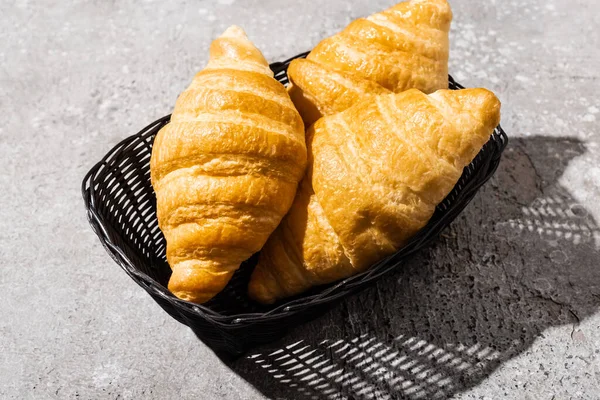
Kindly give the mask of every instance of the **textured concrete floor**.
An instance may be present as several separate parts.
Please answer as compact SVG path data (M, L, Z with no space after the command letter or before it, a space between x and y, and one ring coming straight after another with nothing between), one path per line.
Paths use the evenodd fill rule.
M232 23L241 24L270 60L278 60L303 51L356 18L387 7L391 0L352 1L230 0L208 1L0 1L0 292L0 399L82 398L87 399L191 398L198 399L325 398L600 399L600 154L599 47L600 3L591 0L451 1L456 15L452 31L451 72L467 86L487 86L503 100L503 125L513 139L498 174L436 244L416 257L405 269L363 293L347 300L323 317L296 329L288 336L227 367L184 326L171 319L112 262L87 224L79 191L82 175L114 144L170 110L177 95L205 63L210 40Z

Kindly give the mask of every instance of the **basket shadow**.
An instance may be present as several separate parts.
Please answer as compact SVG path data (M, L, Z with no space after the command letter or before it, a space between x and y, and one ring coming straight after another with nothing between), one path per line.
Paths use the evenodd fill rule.
M600 254L600 228L585 208L578 204L558 182L569 161L585 152L585 145L576 139L532 137L523 139L512 139L495 176L481 191L466 210L441 236L434 244L411 259L405 267L381 280L378 284L336 305L326 315L294 329L282 340L257 348L247 356L228 363L231 368L269 398L286 399L308 398L395 399L444 399L479 384L504 362L524 352L545 329L554 326L576 323L597 311L600 301L600 270L593 268Z

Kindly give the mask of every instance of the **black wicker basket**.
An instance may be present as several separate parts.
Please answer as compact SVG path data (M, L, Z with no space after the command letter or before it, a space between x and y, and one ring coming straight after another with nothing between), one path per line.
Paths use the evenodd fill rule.
M197 305L177 298L168 291L167 286L171 271L165 259L165 240L157 224L155 195L150 182L149 162L154 138L158 131L169 122L169 115L154 122L138 133L122 141L88 172L83 181L82 190L89 222L107 251L129 276L148 292L159 305L174 318L192 329L197 336L221 356L238 356L254 345L272 341L282 336L288 328L321 314L335 301L360 290L399 266L413 253L428 244L464 209L479 189L494 173L507 142L507 137L499 126L473 162L466 168L454 189L438 207L431 221L403 248L393 255L377 263L365 272L337 283L317 288L305 294L271 306L260 305L247 298L247 283L256 261L256 255L242 265L223 292L204 305ZM290 60L270 65L277 79L284 84L288 84L287 69ZM449 76L450 89L463 88ZM293 58L305 57L305 53Z

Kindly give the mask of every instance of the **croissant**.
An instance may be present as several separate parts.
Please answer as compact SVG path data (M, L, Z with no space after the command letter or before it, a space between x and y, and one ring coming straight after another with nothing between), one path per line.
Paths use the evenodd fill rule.
M284 87L274 79L268 64L261 53L238 27L231 27L211 44L208 66L195 76L190 86L178 97L170 123L160 130L153 145L151 161L151 181L156 194L158 223L167 240L167 260L173 270L168 287L178 298L202 304L223 289L241 263L260 249L291 206L298 184L304 173L307 155L303 123Z
M289 66L288 74L292 84L289 90L293 101L302 116L307 127L324 115L328 115L339 112L368 97L415 88L427 93L448 88L449 32L452 14L447 0L410 0L396 5L382 12L353 21L341 32L320 42L305 59L294 60Z
M441 90L429 95L413 89L399 94L382 95L357 104L343 112L322 118L308 130L309 162L307 177L303 180L291 210L263 248L249 284L249 294L254 299L266 304L302 292L313 286L329 283L361 272L377 261L395 252L429 221L436 207L450 192L467 166L489 138L500 119L500 103L494 94L484 89L469 89L457 91Z

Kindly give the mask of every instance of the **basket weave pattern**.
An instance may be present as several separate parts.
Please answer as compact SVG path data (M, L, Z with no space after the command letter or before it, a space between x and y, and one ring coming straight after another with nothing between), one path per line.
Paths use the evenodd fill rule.
M154 138L158 131L169 122L171 116L165 116L118 144L88 172L83 181L82 192L89 221L107 251L129 276L148 292L159 305L174 318L190 327L196 335L220 355L237 356L257 344L273 341L284 334L287 327L300 323L321 313L336 300L362 289L402 264L405 259L435 238L468 204L482 185L494 174L508 140L500 125L472 163L467 167L453 190L439 206L430 222L404 247L393 255L373 265L369 270L337 283L314 289L300 296L271 306L262 306L247 298L247 284L256 260L256 255L243 264L224 291L204 305L196 305L177 298L168 291L167 285L171 272L165 257L166 242L158 226L156 215L156 198L150 182L149 162ZM284 84L288 84L287 67L291 60L270 64L276 78ZM449 77L450 89L464 88ZM293 58L306 57L306 52Z

